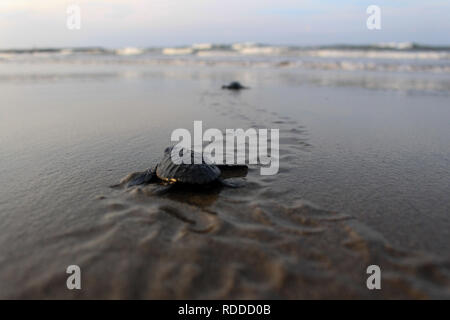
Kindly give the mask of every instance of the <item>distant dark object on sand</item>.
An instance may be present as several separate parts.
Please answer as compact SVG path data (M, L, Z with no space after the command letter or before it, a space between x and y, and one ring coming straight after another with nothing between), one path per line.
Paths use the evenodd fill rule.
M236 81L234 81L229 84L230 85L224 85L223 84L222 89L235 90L247 89L249 88L242 85L242 84Z

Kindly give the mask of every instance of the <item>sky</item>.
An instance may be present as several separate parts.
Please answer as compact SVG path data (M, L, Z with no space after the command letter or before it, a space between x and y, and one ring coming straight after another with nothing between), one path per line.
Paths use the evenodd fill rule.
M131 0L0 0L0 48L59 47L99 46L114 48L123 47L181 46L196 43L222 43L251 42L286 45L355 44L367 44L383 42L415 42L434 45L450 45L450 0L321 0ZM369 5L378 5L381 10L381 30L367 30L366 23L368 16L366 10ZM71 30L67 28L67 7L74 4L81 8L81 30Z

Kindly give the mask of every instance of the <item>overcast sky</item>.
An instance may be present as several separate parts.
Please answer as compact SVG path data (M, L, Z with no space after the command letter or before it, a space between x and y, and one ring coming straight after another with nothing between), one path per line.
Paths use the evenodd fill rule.
M227 0L34 0L0 0L0 48L35 47L99 46L114 47L134 46L138 47L161 46L172 46L196 43L230 43L247 41L272 44L288 44L305 45L347 43L351 44L412 41L429 44L450 44L450 1L420 0L369 0ZM366 8L372 4L378 5L381 9L381 31L369 31L366 27ZM69 31L66 26L67 15L66 10L69 4L78 4L81 9L81 30Z

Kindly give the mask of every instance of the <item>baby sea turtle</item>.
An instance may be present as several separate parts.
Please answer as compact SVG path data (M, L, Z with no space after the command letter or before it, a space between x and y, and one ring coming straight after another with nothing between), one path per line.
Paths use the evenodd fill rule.
M234 81L227 85L223 85L222 88L222 89L235 90L247 89L249 88L242 85L240 85L242 84L236 81Z
M191 164L175 164L172 160L172 151L174 147L172 146L166 148L163 156L160 162L154 167L143 172L139 172L131 174L124 178L118 186L125 186L129 187L152 183L158 183L166 185L185 185L194 186L207 185L215 183L230 187L237 187L242 186L238 183L229 181L225 181L225 179L235 177L241 177L247 174L248 167L245 165L220 165L210 164L206 161L204 156L189 150L180 149L180 158L185 154L182 152L190 152L191 160ZM193 163L195 158L201 159L201 163L197 164Z

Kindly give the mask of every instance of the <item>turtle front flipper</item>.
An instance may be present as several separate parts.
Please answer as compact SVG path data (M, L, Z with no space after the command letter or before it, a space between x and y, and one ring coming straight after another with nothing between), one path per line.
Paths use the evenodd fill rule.
M151 168L143 172L136 172L128 175L119 182L119 184L111 186L112 188L121 187L131 187L139 185L148 184L156 181L157 179L155 172L155 168Z
M151 168L150 169L139 174L128 182L126 186L129 187L135 186L138 185L146 184L150 183L155 179L155 175Z

